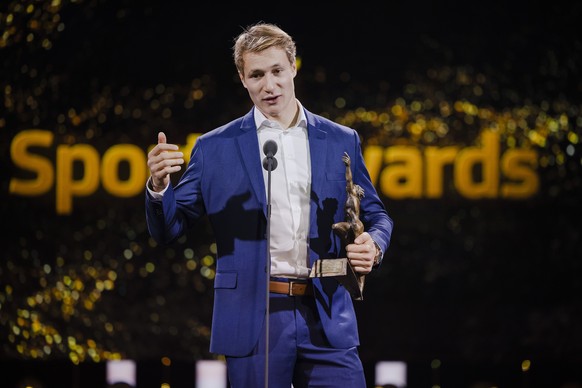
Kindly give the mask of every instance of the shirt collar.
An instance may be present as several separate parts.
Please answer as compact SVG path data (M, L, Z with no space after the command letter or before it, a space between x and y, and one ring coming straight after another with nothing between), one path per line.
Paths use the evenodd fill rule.
M260 111L260 110L255 107L254 112L254 119L257 130L261 129L263 127L276 128L280 128L280 125L278 123L268 119ZM299 114L296 123L291 127L296 127L307 128L307 123L306 116L303 108L300 102L296 100L299 111Z

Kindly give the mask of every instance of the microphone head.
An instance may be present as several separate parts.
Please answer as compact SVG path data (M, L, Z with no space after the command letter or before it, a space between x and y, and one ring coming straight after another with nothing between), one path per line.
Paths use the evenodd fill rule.
M263 153L269 157L271 157L275 155L277 151L277 143L273 140L268 140L264 143L263 148Z
M268 171L273 171L277 168L278 164L277 160L276 158L267 156L263 160L263 168Z

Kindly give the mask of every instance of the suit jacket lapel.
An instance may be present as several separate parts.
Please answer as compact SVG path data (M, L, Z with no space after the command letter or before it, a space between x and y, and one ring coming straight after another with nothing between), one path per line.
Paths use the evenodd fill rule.
M311 170L312 180L311 178L312 191L316 193L320 193L325 180L325 170L327 150L326 132L310 124L308 126L308 134L310 150L311 166Z
M254 121L253 114L253 108L243 119L241 126L241 134L237 138L239 148L243 163L248 175L255 195L262 206L265 217L267 212L266 205L266 197L265 184L262 169L262 164L258 142L257 131ZM225 171L226 175L230 172Z
M326 142L327 133L322 129L320 124L311 113L306 110L306 114L308 126L309 149L311 162L311 191L310 224L310 236L318 236L317 216L318 208L323 205L322 202L324 198L320 198L317 196L322 195L326 177L325 178L327 154L327 140ZM311 250L310 259L311 266L317 258Z

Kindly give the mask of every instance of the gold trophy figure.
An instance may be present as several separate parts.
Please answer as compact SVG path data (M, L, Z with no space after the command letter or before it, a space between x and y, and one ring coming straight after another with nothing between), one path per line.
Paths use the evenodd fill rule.
M345 221L336 223L332 225L333 231L341 240L344 247L354 242L355 238L364 232L364 226L359 217L360 211L360 202L364 195L364 190L358 185L353 183L350 158L348 154L344 152L342 159L346 167L346 186L347 198L345 204ZM356 273L353 269L348 258L339 258L335 259L318 259L311 270L310 277L336 277L340 283L346 287L354 300L363 300L363 292L365 275Z

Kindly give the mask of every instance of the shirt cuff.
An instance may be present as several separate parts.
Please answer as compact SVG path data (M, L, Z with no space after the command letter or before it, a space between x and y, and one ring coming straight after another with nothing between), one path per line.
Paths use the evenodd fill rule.
M161 191L157 192L153 190L153 186L151 175L146 183L146 189L153 199L162 199L164 194L168 188L169 184Z
M374 241L374 244L376 248L376 255L374 259L374 265L372 266L376 267L379 266L382 261L383 257L383 252L379 245Z

